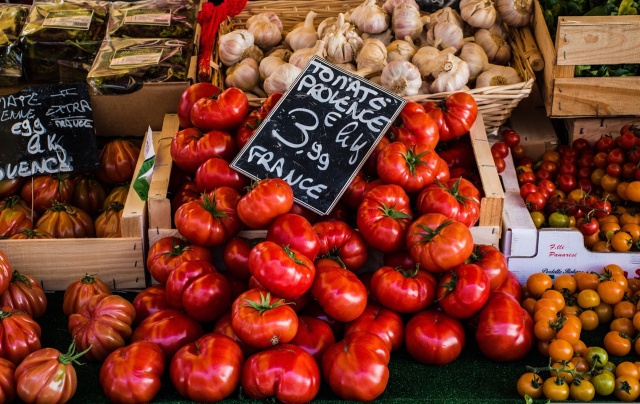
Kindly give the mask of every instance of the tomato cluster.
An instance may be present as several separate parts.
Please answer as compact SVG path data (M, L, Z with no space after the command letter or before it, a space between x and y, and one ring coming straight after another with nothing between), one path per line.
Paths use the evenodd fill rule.
M140 151L139 146L127 140L117 139L106 143L102 149L99 159L99 166L94 172L46 174L26 179L21 177L0 180L0 238L23 239L104 237L121 237L121 219L125 203Z
M526 296L522 303L523 307L532 314L535 323L534 330L538 351L550 360L548 366L534 369L522 375L518 382L518 392L522 395L526 394L533 398L545 397L557 402L571 398L582 401L591 401L595 396L606 397L612 395L623 401L633 401L640 396L640 363L624 361L616 365L610 359L624 357L633 352L640 354L640 341L637 336L640 329L640 316L638 312L640 284L640 278L627 278L626 274L617 264L606 265L601 274L590 272L577 272L573 275L563 274L553 279L548 274L538 273L530 275L524 287ZM581 333L595 330L601 325L608 325L609 330L605 335L601 346L587 346ZM541 373L550 375L542 380Z

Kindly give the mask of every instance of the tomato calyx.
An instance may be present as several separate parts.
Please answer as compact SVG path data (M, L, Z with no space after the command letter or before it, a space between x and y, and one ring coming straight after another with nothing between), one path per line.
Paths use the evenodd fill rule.
M245 306L253 308L261 314L269 310L285 305L290 304L283 299L280 299L270 304L271 296L270 291L264 294L260 290L260 302L257 302L250 299L244 298L245 302L246 302Z
M95 283L95 278L97 275L98 274L93 274L85 273L85 276L80 280L82 284L91 284Z
M340 249L338 248L333 248L332 250L324 254L319 255L318 259L319 258L326 258L332 260L336 262L341 266L339 267L346 269L346 265L342 260L339 255Z
M292 259L296 264L301 265L305 265L306 267L306 263L303 261L297 258L295 252L291 250L290 245L283 245L283 249L284 251L290 259Z
M401 154L405 159L408 167L411 174L415 176L416 172L416 168L418 164L426 164L420 159L425 155L430 152L429 150L416 154L413 150L413 148L409 148L406 153Z
M107 211L119 212L123 210L124 208L124 204L118 201L111 201L104 210Z
M407 269L400 267L394 267L394 269L404 276L402 277L409 278L415 278L419 272L420 265L416 264L413 268L409 269Z
M4 202L5 204L5 209L12 209L20 202L20 198L18 196L14 195L8 197L7 198Z
M176 241L175 238L172 243L172 247L171 250L166 251L161 254L173 256L178 256L184 252L188 251L191 249L188 242L186 240L178 239L180 241Z
M205 194L202 195L202 207L206 210L215 218L219 219L228 217L228 214L221 211L216 208L215 194L214 192L214 196L213 200L209 198L209 196Z
M422 242L428 243L432 241L436 236L440 235L443 229L450 225L454 221L451 219L449 219L440 224L435 230L423 224L419 224L419 227L426 233L418 233L422 235Z
M408 219L412 219L412 216L399 210L395 209L395 205L393 206L387 206L386 204L382 203L378 209L382 212L384 216L393 219L397 220Z
M434 301L438 302L439 301L452 292L455 288L457 284L458 280L458 276L454 271L450 271L451 276L451 280L442 284L441 287L443 287L444 291L441 296L440 296Z
M81 352L76 352L76 344L75 339L71 344L66 354L61 353L58 357L58 362L64 365L67 365L73 363L80 365L83 364L77 360L92 348L92 344L88 348Z
M30 280L19 272L18 270L13 270L11 282L20 282L24 284L31 290L32 286Z

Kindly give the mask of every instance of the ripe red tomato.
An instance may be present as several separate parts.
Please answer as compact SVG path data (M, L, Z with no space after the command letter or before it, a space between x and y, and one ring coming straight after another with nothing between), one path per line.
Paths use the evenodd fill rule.
M26 182L22 188L20 194L23 200L27 202L38 215L42 214L53 205L53 201L60 202L69 203L75 187L72 179L69 174L56 174L52 175L35 176L31 180Z
M250 179L229 167L229 162L219 157L212 157L200 165L196 171L195 177L196 189L199 193L208 192L214 189L225 186L233 188L240 193L250 184Z
M371 177L365 174L363 170L359 170L349 184L347 186L345 191L339 201L351 209L357 209L361 202L365 194L376 186L384 183L378 178Z
M318 264L316 267L316 274L311 289L311 293L327 315L338 321L346 322L354 320L364 312L367 302L367 291L361 280L352 272L339 266Z
M239 345L232 339L226 335L210 333L203 336L179 349L173 357L170 364L170 377L173 385L183 397L193 401L202 402L217 402L229 396L237 387L240 381L241 370L244 360L244 355Z
M511 129L504 129L501 133L502 138L504 143L511 149L519 145L521 140L520 136L515 130Z
M546 197L539 191L529 192L525 198L525 202L527 209L531 212L539 212L544 210L546 202Z
M202 195L199 200L188 202L179 207L174 216L175 225L180 234L192 243L206 247L220 245L235 236L242 228L242 223L238 214L238 206L241 196L235 189L228 187L220 187Z
M96 174L99 180L105 184L112 185L132 181L140 152L140 147L129 141L124 139L117 139L109 142L103 147L99 157L99 165Z
M443 272L451 269L463 263L472 254L474 245L471 232L467 226L438 213L428 213L421 216L411 224L407 234L407 247L412 257L425 269L430 272Z
M412 217L410 198L400 186L392 184L384 184L375 187L365 194L362 201L357 210L356 221L360 233L370 246L384 253L399 251L404 247L407 227L409 227Z
M41 329L37 322L25 312L10 308L0 309L0 357L5 358L17 365L29 354L41 348Z
M151 314L165 309L170 308L166 298L166 290L165 285L161 284L162 285L153 285L137 293L132 302L135 309L136 314L133 325L136 326Z
M29 275L23 274L14 269L8 289L0 296L0 307L10 307L27 313L35 320L40 318L45 314L47 307L47 298L41 285L36 279Z
M596 142L594 145L595 150L598 152L607 152L613 148L615 144L613 137L609 134L603 134Z
M376 270L371 279L370 287L372 296L385 307L400 313L413 313L421 310L427 307L433 303L435 299L437 284L437 280L432 274L416 265L412 268L407 270L388 266L383 266Z
M444 142L464 135L469 132L477 117L478 109L477 103L471 95L465 92L456 92L446 97L443 105L439 107L433 102L428 101L422 104L426 112L434 119L437 124L440 136L440 140Z
M294 199L292 187L287 182L280 178L266 178L254 183L249 191L242 197L238 203L238 215L244 224L253 229L264 229L276 218L280 215L287 213L293 205Z
M278 344L287 344L296 336L298 325L298 318L296 312L280 298L272 295L263 289L253 288L239 295L233 303L231 310L233 331L245 343L250 346L263 349Z
M492 160L494 160L494 164L498 173L503 173L506 168L506 162L504 159L504 158L499 157Z
M191 121L194 126L204 131L218 130L225 131L231 131L238 127L248 113L249 107L248 99L245 93L241 90L234 87L230 87L219 94L215 94L210 97L205 98L201 98L194 103L191 109L190 114Z
M368 250L366 242L360 233L344 221L338 220L329 221L326 220L313 223L313 228L318 235L320 242L320 248L318 254L318 258L328 258L337 262L343 267L351 271L356 272L367 262L368 256Z
M281 245L288 245L293 249L299 252L310 260L314 262L320 249L320 242L319 237L308 220L304 217L298 214L290 213L286 213L279 216L272 222L267 231L266 240Z
M333 331L327 322L317 318L301 314L298 318L299 320L297 333L290 343L300 347L313 356L318 364L327 348L335 343L335 337Z
M405 342L407 350L412 357L420 363L428 365L436 365L441 366L452 362L458 358L462 351L466 343L466 337L464 328L459 320L437 309L428 309L419 312L412 316L407 323L405 329Z
M68 328L78 348L82 351L89 350L84 354L88 360L97 361L103 361L115 349L125 346L132 332L132 325L136 314L134 306L122 296L109 294L96 294L76 313L71 314L68 321Z
M503 159L507 157L509 153L509 148L506 144L506 143L499 141L500 142L495 142L491 147L492 156L495 158L503 158Z
M8 403L13 402L16 396L16 388L15 373L16 365L10 361L4 358L0 358L0 402L4 403Z
M223 263L230 274L243 281L248 281L251 275L248 265L248 260L251 249L263 239L249 239L242 237L236 236L224 244L223 253Z
M385 391L388 382L389 374L388 366L390 353L386 344L378 335L365 331L359 331L348 335L342 340L329 347L323 356L321 364L323 378L329 385L334 394L343 400L372 401Z
M151 402L162 386L162 377L165 367L165 355L157 344L142 340L115 350L106 358L101 367L99 377L104 394L113 402L123 402L134 403Z
M195 128L187 128L178 132L173 136L170 147L170 153L173 160L176 165L187 174L194 174L200 165L212 157L218 157L228 161L234 158L237 153L236 143L234 139L229 133L218 130L214 130L204 133Z
M271 398L283 403L304 403L312 401L319 391L321 382L320 369L313 356L298 346L291 344L283 344L268 348L253 355L246 360L241 370L241 384L243 392L249 398L261 400Z
M571 148L576 150L579 152L583 152L583 151L591 149L591 145L587 139L583 138L578 138L574 139L571 145Z
M137 326L132 335L130 341L133 342L145 340L157 344L163 352L166 359L170 360L177 350L186 344L195 341L204 334L202 326L199 322L191 318L185 313L172 309L165 309L152 314L147 317Z
M154 279L162 284L165 284L171 271L185 261L196 260L203 260L209 262L213 262L213 256L211 250L189 242L181 238L168 236L162 238L149 247L146 264L149 271Z
M402 126L391 126L390 131L395 141L400 141L409 147L414 144L421 143L425 144L429 148L434 150L440 138L437 124L432 117L427 114L423 108L418 104L414 102L407 102L400 114L400 118L402 122Z
M444 273L438 282L437 299L439 305L446 313L455 318L462 319L470 318L480 310L488 300L490 292L490 285L488 277L480 266L473 264L462 264L449 271Z
M193 126L191 119L191 109L195 102L202 98L208 98L221 92L221 89L209 82L200 82L191 85L185 89L180 98L177 109L177 113L179 120L180 128L188 128Z
M364 311L359 317L352 321L345 324L344 331L344 336L363 331L367 331L378 335L386 344L390 352L400 348L404 340L404 322L401 315L397 312L386 308L375 302L369 301Z
M68 316L79 311L88 301L94 294L112 294L111 289L99 278L95 275L86 274L84 277L80 278L68 285L63 296L63 313Z
M441 213L450 218L463 223L469 227L475 226L480 217L480 205L481 195L479 190L469 181L461 177L456 178L451 178L445 183L438 183L429 185L422 190L417 197L416 208L419 214L432 213Z
M491 291L495 290L504 283L507 278L508 272L508 266L506 257L498 248L492 245L475 245L474 250L470 257L465 263L470 263L475 264L481 267L489 279Z

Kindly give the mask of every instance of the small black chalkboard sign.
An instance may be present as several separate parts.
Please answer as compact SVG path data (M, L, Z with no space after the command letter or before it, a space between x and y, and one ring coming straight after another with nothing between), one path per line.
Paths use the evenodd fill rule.
M87 83L59 83L46 85L26 87L17 93L0 97L0 180L86 169L95 169L98 165L97 147L93 122L93 117Z
M348 185L405 104L403 98L359 76L333 65L321 58L314 56L254 135L231 163L232 168L256 180L277 177L284 179L291 185L297 202L319 214L326 215L331 211Z

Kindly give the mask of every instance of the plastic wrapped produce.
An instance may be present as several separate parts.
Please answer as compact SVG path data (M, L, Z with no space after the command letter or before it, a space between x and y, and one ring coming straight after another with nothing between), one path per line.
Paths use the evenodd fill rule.
M18 84L22 75L22 70L21 57L18 44L18 37L26 19L29 9L27 5L11 4L0 4L0 86L8 86Z
M189 0L144 0L142 1L129 2L119 1L113 2L108 25L108 33L109 37L128 38L167 38L194 39L197 15L197 9L195 4Z

